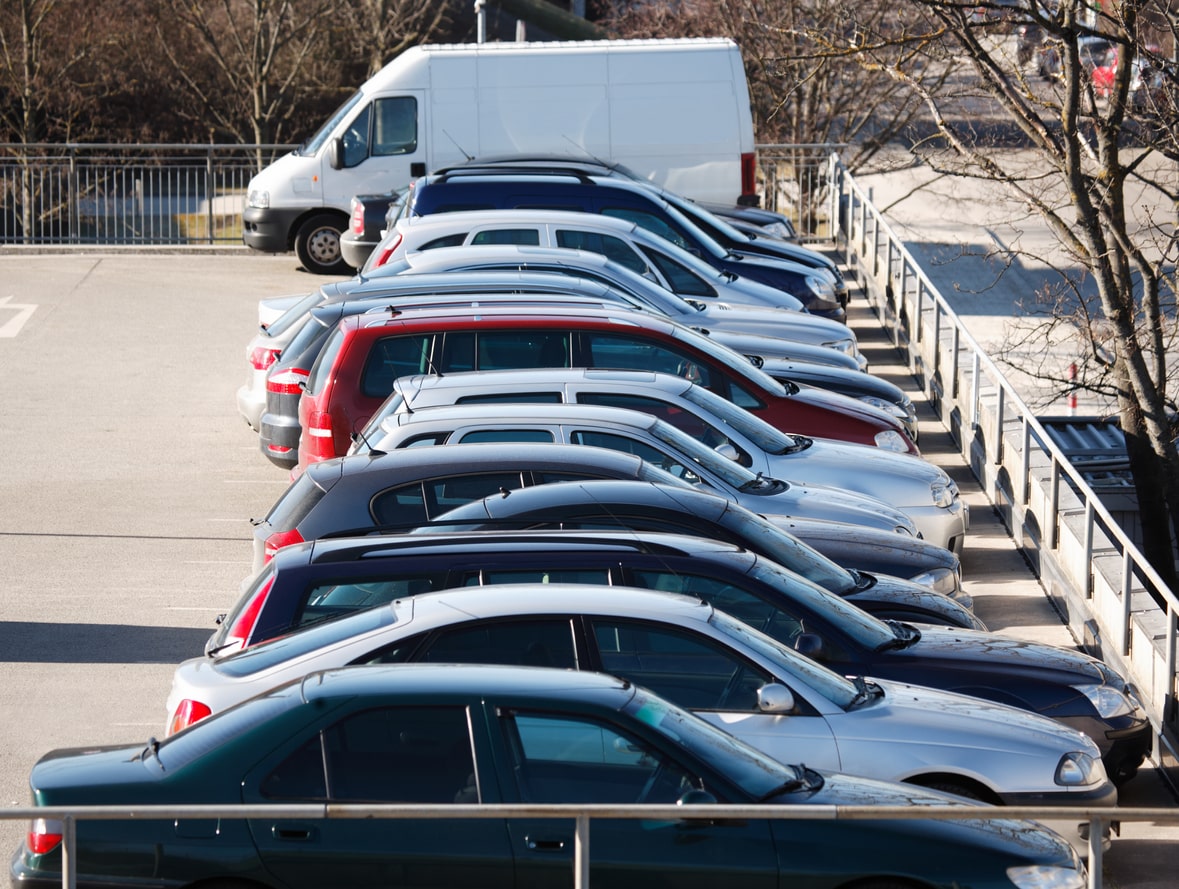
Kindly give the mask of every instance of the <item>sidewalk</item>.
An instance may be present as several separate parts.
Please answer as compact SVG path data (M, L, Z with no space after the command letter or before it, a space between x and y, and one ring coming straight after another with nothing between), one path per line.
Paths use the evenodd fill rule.
M919 408L920 447L924 456L947 471L957 483L971 510L971 527L962 556L963 585L974 597L976 613L995 631L1030 640L1071 647L1077 644L1008 533L945 429L922 399L914 381L864 299L853 288L848 325L855 331L872 373L909 390ZM912 225L896 224L896 229L916 238L907 244L916 257L927 259L926 271L980 343L1001 343L1023 298L1043 271L1023 262L1008 266L987 253L996 247L993 232L981 226L960 223L945 225L946 206L932 193L926 199L908 201L918 209L906 218ZM1179 882L1179 826L1127 822L1103 859L1103 886L1107 889L1173 889ZM1138 775L1119 791L1119 805L1129 807L1179 807L1179 802L1148 761ZM875 188L878 206L887 206L889 194L909 193L913 183L901 179ZM919 240L930 235L930 227L937 229L938 241ZM966 211L952 214L957 219L966 218Z

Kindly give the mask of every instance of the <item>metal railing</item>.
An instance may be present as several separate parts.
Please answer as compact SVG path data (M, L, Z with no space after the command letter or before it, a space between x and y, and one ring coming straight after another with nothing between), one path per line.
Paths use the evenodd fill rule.
M1179 724L1176 713L1176 644L1179 625L1179 599L1150 565L1083 476L1054 441L982 346L973 338L894 231L836 157L829 157L832 206L838 219L837 236L851 273L859 280L879 318L971 468L1080 644L1134 681L1157 733L1156 762L1174 766Z
M0 818L8 820L54 819L62 824L62 889L75 889L77 882L77 822L86 820L135 821L186 819L363 819L468 820L520 818L562 819L575 821L572 863L575 889L589 889L591 860L590 828L593 818L636 819L676 823L690 820L753 819L847 821L914 820L1053 820L1066 811L1070 819L1089 824L1087 883L1089 889L1102 889L1102 837L1111 822L1149 822L1179 825L1179 809L1139 808L980 807L972 806L773 805L727 804L703 805L509 804L401 805L395 804L257 804L237 805L42 807L0 810Z
M241 244L241 215L247 183L260 167L293 147L288 145L84 144L0 144L0 244L47 245L142 245Z

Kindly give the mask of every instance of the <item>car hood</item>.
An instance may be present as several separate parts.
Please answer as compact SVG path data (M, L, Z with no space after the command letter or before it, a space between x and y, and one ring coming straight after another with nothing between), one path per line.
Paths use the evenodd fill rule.
M878 664L909 662L909 666L924 664L937 670L937 661L952 669L957 666L968 668L974 664L984 664L989 673L1028 674L1030 678L1068 684L1102 683L1104 676L1096 661L1086 654L1066 648L990 633L943 627L921 627L919 640L908 647L888 652L888 657L878 660Z
M804 342L785 340L777 336L712 328L706 323L693 323L687 326L706 330L710 338L744 356L757 356L762 359L777 358L791 358L802 361L809 361L859 371L860 367L858 359L835 349ZM707 321L701 317L701 322Z
M899 607L920 609L953 621L953 626L961 626L963 621L969 621L975 630L986 631L986 627L979 618L959 602L920 584L890 575L871 574L872 582L868 587L843 594L846 599L856 605L866 600L875 603L894 603Z
M916 536L916 526L906 514L885 502L876 498L834 487L790 482L787 491L768 495L749 495L741 494L738 498L741 504L759 513L780 516L797 516L809 519L860 525L892 531L903 526L911 535Z
M814 439L808 448L791 453L768 455L771 475L785 479L812 479L884 499L900 508L932 507L931 484L949 482L948 476L934 464L912 456L875 447L823 439Z

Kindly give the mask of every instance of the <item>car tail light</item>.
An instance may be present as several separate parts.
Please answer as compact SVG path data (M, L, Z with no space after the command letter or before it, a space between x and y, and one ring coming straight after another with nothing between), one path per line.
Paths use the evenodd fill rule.
M373 254L373 258L369 269L378 268L387 263L402 241L402 237L399 232L391 243Z
M268 452L277 455L285 455L289 454L294 450L292 447L279 445L276 444L272 443L267 443L266 448Z
M249 364L256 370L263 371L271 367L277 359L280 353L280 349L262 346L257 346L252 349L248 357Z
M198 701L186 699L178 705L167 728L167 736L170 736L211 715L211 708Z
M283 547L304 542L304 539L297 529L293 528L289 530L272 534L265 540L263 557L265 562L269 562L274 556L277 551Z
M64 828L62 822L54 819L34 819L30 824L26 840L28 848L33 854L40 855L46 854L56 848L62 841Z
M315 410L310 412L306 429L306 437L300 441L300 456L310 462L316 462L336 457L331 415L329 412Z
M741 197L747 199L751 197L756 199L756 153L742 153L740 161L741 179Z
M266 384L267 392L279 395L296 395L301 393L302 387L309 375L309 371L301 368L291 368L274 374L268 377Z
M363 235L365 230L365 216L363 204L354 197L351 201L351 208L350 231L355 234L359 235Z
M273 586L275 579L275 575L272 571L269 578L258 587L254 595L235 616L233 624L218 647L228 649L235 644L245 648L252 633L262 608Z

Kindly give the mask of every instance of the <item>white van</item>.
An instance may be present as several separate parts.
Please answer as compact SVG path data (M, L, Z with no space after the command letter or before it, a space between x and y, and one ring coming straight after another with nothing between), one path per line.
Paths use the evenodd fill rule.
M590 156L621 164L667 188L694 199L733 203L754 193L754 140L748 88L739 49L729 38L440 45L410 47L364 84L303 146L271 164L251 180L243 216L243 239L249 247L268 252L295 250L306 269L319 272L348 272L340 256L339 237L346 228L353 195L389 192L438 167L490 155L538 153Z

